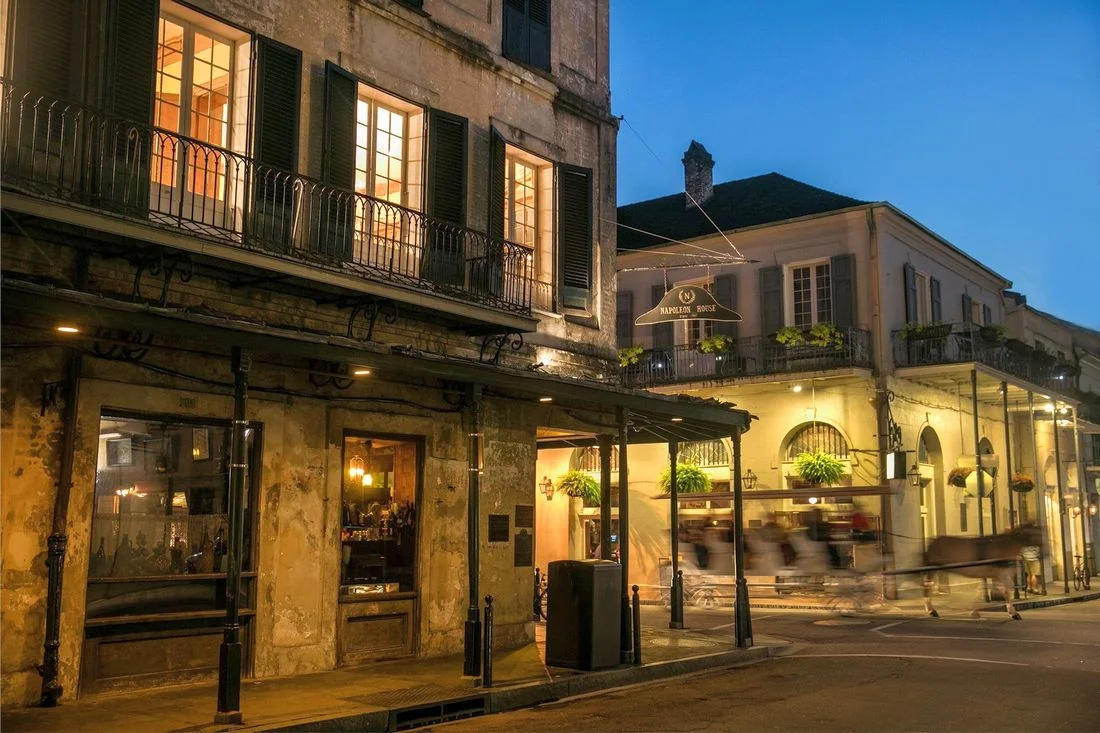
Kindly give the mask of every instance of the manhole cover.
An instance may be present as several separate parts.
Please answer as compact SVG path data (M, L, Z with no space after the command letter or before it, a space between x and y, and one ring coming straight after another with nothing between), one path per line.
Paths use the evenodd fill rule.
M836 618L832 619L826 619L813 622L815 625L828 626L865 625L870 623L870 621L865 619L849 618Z

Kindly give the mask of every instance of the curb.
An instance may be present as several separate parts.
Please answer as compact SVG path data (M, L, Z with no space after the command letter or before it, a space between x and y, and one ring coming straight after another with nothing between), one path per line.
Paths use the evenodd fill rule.
M398 708L380 708L305 720L228 728L233 731L292 731L296 733L323 733L339 731L391 731L525 708L578 696L705 671L730 668L755 663L778 655L783 648L776 646L758 646L747 649L738 649L680 659L633 666L624 666L560 679L485 690L473 688L469 694L418 705L418 709L430 708L440 714L420 717L417 710Z

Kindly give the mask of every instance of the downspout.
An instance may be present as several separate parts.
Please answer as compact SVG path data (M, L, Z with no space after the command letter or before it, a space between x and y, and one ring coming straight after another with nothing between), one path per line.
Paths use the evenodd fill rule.
M74 450L83 354L79 349L72 348L69 353L64 386L65 404L61 414L61 426L62 436L56 494L52 518L51 532L47 541L47 582L46 621L43 662L37 669L42 678L40 705L44 707L56 706L64 691L59 682L59 655L64 561L67 545L67 513L71 494ZM88 255L78 249L74 284L76 290L83 290L86 284L88 267Z
M892 368L887 369L887 357L883 335L878 233L873 205L866 208L866 217L869 239L869 256L871 307L871 328L873 353L877 356L875 363L875 387L877 398L877 423L879 466L879 478L881 485L886 486L886 454L888 450L889 421L888 416L889 408L887 374ZM889 495L880 495L880 513L883 531L880 532L880 548L884 557L892 552L891 536L894 530Z

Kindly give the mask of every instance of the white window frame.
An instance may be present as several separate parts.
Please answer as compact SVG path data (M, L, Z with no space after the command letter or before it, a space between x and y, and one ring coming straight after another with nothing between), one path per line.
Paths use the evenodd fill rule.
M931 276L921 271L914 270L914 279L916 291L916 322L923 324L932 322L931 287Z
M971 321L973 324L981 326L990 324L984 323L984 314L983 303L976 299L971 299Z
M817 277L817 266L826 265L830 267L829 276L831 289L832 283L831 260L827 258L820 258L811 260L784 265L784 326L795 326L794 297L794 270L810 267L811 324L807 328L822 322L831 323L835 314L835 305L830 301L830 318L824 321L819 317Z
M530 249L528 275L535 287L532 307L543 312L553 312L555 306L554 289L557 250L555 217L555 169L553 161L507 142L505 148L505 173L503 185L507 187L512 179L510 173L516 161L535 170L535 193L536 205L534 246ZM505 238L510 240L510 225L514 217L514 211L509 210L508 202L511 198L506 189L504 193L505 207L504 215L505 225Z
M713 334L714 321L701 319L691 319L677 322L673 339L676 345L694 347L698 341ZM698 286L712 293L714 281L713 277L704 277L675 282L675 286ZM692 330L696 331L694 335Z

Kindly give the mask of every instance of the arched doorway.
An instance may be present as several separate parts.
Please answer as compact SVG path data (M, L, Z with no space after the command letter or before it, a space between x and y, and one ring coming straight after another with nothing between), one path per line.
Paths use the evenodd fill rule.
M917 461L921 477L921 495L920 502L922 539L925 549L930 540L940 535L947 534L946 519L946 508L944 490L944 463L941 445L937 434L930 426L926 426L921 432L918 440Z

